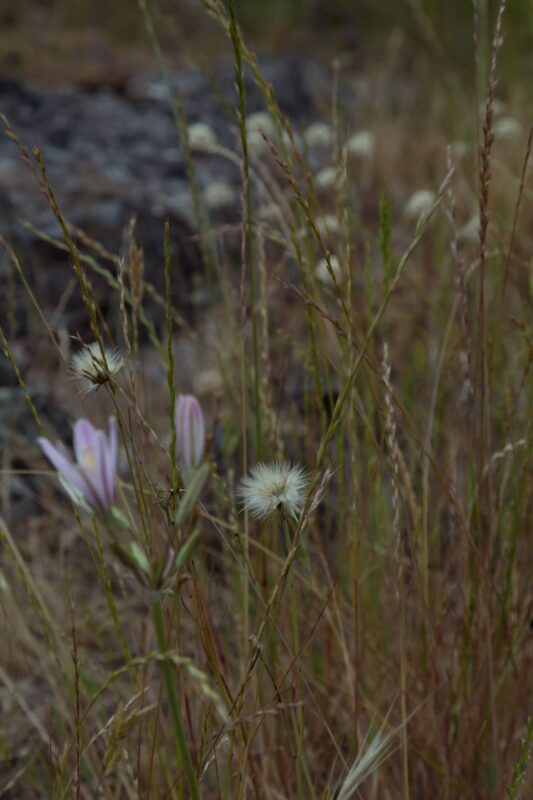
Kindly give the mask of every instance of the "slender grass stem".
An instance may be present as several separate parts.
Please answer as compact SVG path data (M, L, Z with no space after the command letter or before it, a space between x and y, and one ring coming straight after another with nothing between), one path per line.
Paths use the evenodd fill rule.
M230 24L230 33L235 55L235 63L236 77L239 99L239 127L242 146L243 162L243 205L244 217L245 245L243 263L249 262L252 323L252 340L254 371L253 376L253 388L255 420L256 448L257 459L262 459L263 444L260 375L259 326L256 304L258 295L254 243L252 212L252 202L250 186L250 175L246 119L246 94L242 63L242 45L236 15L235 0L229 0Z
M167 380L169 399L170 452L171 466L171 513L173 518L176 508L176 499L178 487L178 476L176 458L176 425L174 412L176 399L176 393L174 369L173 333L172 310L172 294L170 244L170 224L168 219L165 223L164 247L166 298L167 355Z
M195 772L186 738L177 695L172 663L168 660L164 660L162 666L173 723L176 746L176 752L178 765L181 770L185 769L187 776L191 793L192 800L200 800L200 790L197 776ZM162 654L168 653L168 649L161 598L159 593L153 593L150 599L153 620L158 646Z
M289 595L292 643L294 654L294 669L300 702L296 710L296 743L297 747L296 762L297 795L298 799L304 797L303 776L304 772L302 764L305 731L303 709L303 686L301 668L299 627L298 616L298 600L294 572L294 564L287 578L290 585ZM282 512L281 517L287 551L289 553L291 546L291 535L286 515Z

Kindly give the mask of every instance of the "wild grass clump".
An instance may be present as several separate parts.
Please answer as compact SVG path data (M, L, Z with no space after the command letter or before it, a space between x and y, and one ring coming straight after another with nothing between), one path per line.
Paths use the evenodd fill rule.
M0 325L0 342L36 427L22 445L31 470L18 470L16 441L7 443L2 459L2 503L9 512L9 479L26 478L39 513L0 520L0 597L6 644L0 658L1 749L0 796L32 798L337 798L526 798L531 747L531 526L533 498L531 295L531 133L520 140L524 153L505 166L494 128L498 55L505 23L503 1L497 18L479 144L468 155L400 132L348 131L335 95L331 120L304 131L293 130L240 31L234 1L204 0L203 5L226 37L236 64L235 124L239 153L223 149L204 129L190 129L183 99L169 98L187 160L209 310L189 323L173 305L173 230L164 226L164 264L145 263L132 223L120 258L71 225L46 174L46 152L20 150L61 227L62 241L51 240L71 263L91 339L62 334L44 313L16 253L3 242L8 262L42 328L58 407L74 434L32 396L40 365L19 366L12 325ZM214 225L194 170L200 145L237 164L242 179L240 249L227 253L227 228ZM266 118L247 121L246 70L263 93ZM162 72L166 69L148 4L139 1ZM93 286L95 275L107 282L106 315ZM312 162L315 150L327 153L329 163L319 173ZM165 275L165 297L152 284L157 268ZM464 231L475 213L477 241ZM431 168L420 168L417 148Z

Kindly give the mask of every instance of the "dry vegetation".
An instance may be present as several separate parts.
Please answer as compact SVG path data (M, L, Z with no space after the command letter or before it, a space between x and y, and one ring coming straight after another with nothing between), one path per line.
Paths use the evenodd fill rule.
M95 342L118 348L126 363L115 374L101 363L98 391L85 394L69 373L69 341L43 318L42 328L58 406L103 428L112 413L118 420L120 451L115 507L91 511L70 503L33 440L19 445L33 465L31 484L41 514L0 524L0 610L4 635L0 664L0 796L10 798L337 798L444 800L530 797L527 761L532 745L531 541L533 440L531 412L533 397L531 129L496 103L501 12L494 31L491 66L483 77L478 132L472 98L456 97L457 115L470 115L471 140L449 147L439 125L439 103L412 118L368 105L369 126L355 137L337 104L327 126L302 139L287 123L229 11L217 0L203 2L234 50L240 119L243 223L240 265L225 250L228 231L211 228L201 194L196 195L200 249L212 309L190 326L171 305L172 230L165 229L166 265L144 265L131 228L122 262L68 226L68 210L58 208L41 153L25 154L59 221ZM294 517L283 506L260 521L243 511L237 485L255 463L278 460L303 465L310 478ZM174 417L176 395L194 391L204 407L207 437L203 464L186 475ZM242 71L246 65L261 88L270 122L259 158L248 140ZM32 403L32 384L44 377L39 363L19 371L10 320L2 321L1 343L42 434L55 439L53 427ZM153 269L164 269L168 291L153 322L142 313ZM91 280L95 268L108 280L119 325L102 315L93 298ZM333 170L313 176L306 159L312 146L327 148ZM2 462L3 488L16 471L15 439ZM5 243L14 280L24 280L24 267ZM176 121L187 149L186 110L176 107ZM392 68L390 62L369 79L378 88ZM147 31L158 48L148 11L142 2ZM507 101L521 115L519 88ZM9 492L2 488L4 511L9 511Z

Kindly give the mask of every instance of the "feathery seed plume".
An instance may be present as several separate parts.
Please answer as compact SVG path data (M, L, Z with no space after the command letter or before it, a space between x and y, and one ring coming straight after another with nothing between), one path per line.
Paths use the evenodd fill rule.
M278 461L269 464L259 463L252 467L250 474L242 479L239 490L239 494L244 503L244 508L248 509L255 518L266 518L277 510L283 510L293 518L297 518L302 508L305 494L309 481L308 475L302 466L283 463Z
M82 382L85 392L94 391L113 377L121 370L124 364L124 359L116 349L104 348L104 359L98 342L94 342L84 347L71 358L71 370Z

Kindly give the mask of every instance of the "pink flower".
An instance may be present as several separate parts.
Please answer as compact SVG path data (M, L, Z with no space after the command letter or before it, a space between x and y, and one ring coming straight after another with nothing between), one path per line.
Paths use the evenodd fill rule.
M116 421L112 416L109 420L109 434L97 429L86 419L79 419L74 426L73 442L76 464L72 461L62 443L58 442L55 447L46 437L37 440L46 457L57 470L60 478L66 487L74 490L71 494L80 496L95 511L108 509L112 504L114 497L117 463L118 439Z
M189 476L196 467L200 465L203 458L205 446L205 430L203 412L197 399L192 395L179 395L176 402L175 413L176 435L176 445L177 457L185 477Z

